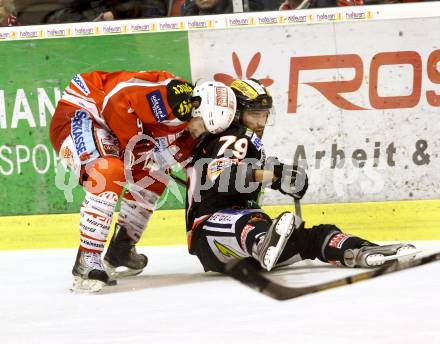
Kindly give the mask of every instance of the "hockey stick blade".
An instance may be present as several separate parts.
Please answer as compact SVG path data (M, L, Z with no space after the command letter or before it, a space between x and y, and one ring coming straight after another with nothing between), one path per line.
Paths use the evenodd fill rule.
M289 287L273 281L265 276L245 260L233 260L227 263L225 270L226 274L239 281L249 287L265 295L278 300L287 300L314 293L351 284L395 272L423 265L440 260L440 251L433 254L404 263L394 262L388 265L375 269L363 272L350 276L319 284L303 287Z

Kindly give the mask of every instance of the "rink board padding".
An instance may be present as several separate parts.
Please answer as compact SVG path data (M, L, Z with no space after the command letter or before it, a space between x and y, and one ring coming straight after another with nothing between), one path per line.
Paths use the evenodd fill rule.
M440 230L437 225L440 221L440 200L420 201L380 202L330 204L307 204L302 206L302 213L308 227L322 223L334 223L346 232L364 237L373 241L416 240L440 240ZM58 214L50 215L16 216L0 217L0 250L59 248L76 247L79 243L79 214ZM158 210L154 213L148 228L139 245L182 245L186 243L184 216L184 210ZM268 206L264 209L273 217L284 211L293 211L293 205Z
M49 124L57 102L74 74L98 70L166 70L192 81L215 79L229 84L233 78L255 78L261 80L273 96L276 115L272 126L267 127L263 140L268 156L276 154L283 163L302 162L308 166L310 185L305 201L309 203L374 202L429 199L439 199L440 170L438 109L440 105L440 53L438 37L440 2L425 3L346 7L188 17L159 18L119 21L0 28L0 165L0 216L76 213L83 199L83 192L63 171L49 141ZM282 204L288 201L275 192L266 192L265 203ZM166 200L164 209L176 209L185 206L172 194Z

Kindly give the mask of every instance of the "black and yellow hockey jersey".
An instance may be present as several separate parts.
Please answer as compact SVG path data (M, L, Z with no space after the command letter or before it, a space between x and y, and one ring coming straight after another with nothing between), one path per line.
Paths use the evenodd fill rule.
M186 223L189 245L190 245L191 232L200 223L216 211L228 208L259 208L258 202L261 186L252 180L252 170L262 168L266 157L261 139L251 130L241 125L233 124L221 134L209 135L199 143L193 153L193 160L187 167L187 189L186 212Z

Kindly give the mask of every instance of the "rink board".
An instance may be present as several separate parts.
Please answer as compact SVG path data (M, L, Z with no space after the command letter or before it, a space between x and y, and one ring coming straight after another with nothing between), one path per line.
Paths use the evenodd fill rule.
M2 188L0 195L0 215L70 213L77 212L84 196L82 188L76 183L71 183L70 178L55 178L58 172L64 171L49 139L49 126L55 107L70 79L77 73L85 73L95 70L113 71L120 70L166 70L187 79L191 78L186 33L176 32L166 32L152 35L143 33L129 36L63 37L51 39L0 42L0 121L0 184ZM181 202L176 202L172 195L168 199L167 206L172 209L181 207ZM26 27L22 29L29 33L33 28ZM165 42L175 42L167 47ZM103 57L105 51L107 56Z
M268 155L277 155L284 163L303 159L307 165L311 184L303 203L349 203L353 202L440 199L440 155L438 109L440 105L440 50L437 43L440 39L440 2L426 3L266 12L194 17L149 19L122 21L0 28L0 106L0 215L73 213L78 211L84 194L81 187L74 184L71 198L64 194L64 178L56 178L59 161L49 143L48 128L53 111L62 91L74 74L94 70L167 70L194 82L209 79L230 83L233 77L261 79L273 96L277 115L273 126L267 127L263 140ZM265 199L266 204L284 204L289 200L269 190ZM165 209L183 208L184 204L171 196L165 203Z
M361 236L374 241L399 240L440 240L440 200L419 201L383 202L302 205L303 216L308 226L324 223L334 223L347 232ZM55 215L41 215L0 217L0 250L56 248L68 248L78 246L79 242L78 228L79 214L59 214ZM140 245L175 245L186 244L184 217L184 210L159 210L155 212ZM273 217L283 211L293 211L293 206L268 206L264 209Z

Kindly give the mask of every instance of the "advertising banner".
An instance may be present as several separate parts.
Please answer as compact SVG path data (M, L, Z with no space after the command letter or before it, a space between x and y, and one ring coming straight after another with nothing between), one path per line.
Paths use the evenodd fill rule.
M73 75L94 70L114 71L119 70L165 70L189 79L190 73L187 37L187 32L168 32L152 34L120 35L87 37L90 25L86 23L84 27L75 25L76 34L85 36L66 38L0 42L0 211L0 215L76 212L82 200L83 192L81 186L75 186L71 200L66 199L63 189L70 187L68 175L65 180L55 180L55 174L59 161L51 146L48 135L49 124L57 102ZM25 27L20 29L24 36L40 35L41 28ZM62 35L67 34L67 30L59 30L50 27L45 30L45 34ZM170 207L181 206L182 201L177 203L171 196L166 205ZM102 27L111 32L112 24L107 24ZM141 29L135 25L132 30ZM116 25L114 31L121 27Z
M369 21L365 15L362 21L340 22L337 15L332 23L291 26L263 26L256 21L247 23L245 28L231 32L219 31L189 32L192 79L211 78L228 83L234 78L256 78L266 85L274 97L276 112L275 125L267 127L263 139L268 155L277 155L283 162L304 164L308 169L310 185L305 201L315 203L375 201L421 199L438 199L440 195L440 135L439 107L440 103L440 42L439 18ZM268 203L285 203L288 198L280 198L277 193L268 192L264 200ZM244 22L236 15L237 22Z
M73 189L72 199L66 200L65 189L69 187L69 177L55 179L59 161L49 142L48 127L57 102L73 75L94 70L166 70L193 81L213 79L229 84L233 78L255 78L261 80L274 97L276 114L274 124L267 127L263 139L268 155L277 155L283 162L303 164L309 170L310 186L305 202L318 203L429 199L438 199L440 195L439 125L440 87L440 17L433 17L440 8L440 3L431 2L422 4L338 8L141 20L0 28L0 215L67 213L77 211L83 196L81 186ZM161 208L184 207L184 194L166 191ZM277 193L268 191L264 202L270 204L291 202Z

